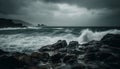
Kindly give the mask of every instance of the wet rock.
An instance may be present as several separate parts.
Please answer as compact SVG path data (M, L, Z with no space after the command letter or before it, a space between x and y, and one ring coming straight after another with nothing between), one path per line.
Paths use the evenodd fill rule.
M20 57L24 55L28 55L24 53L15 52L11 54L13 55L12 56L19 60Z
M108 48L101 47L100 49L99 47L99 51L103 52L107 52L112 53L112 50Z
M78 63L73 65L72 65L71 69L86 69L85 65Z
M32 58L28 55L23 55L19 57L19 61L21 61L28 65L34 65L33 61L32 63Z
M42 54L37 52L33 52L30 56L31 56L31 60L33 64L38 64L41 60L41 58Z
M6 52L0 49L0 55L4 55L9 53L7 52Z
M0 59L0 69L13 69L20 68L24 67L25 64L22 62L18 60L12 56L1 56Z
M58 41L54 44L52 46L55 50L58 49L63 48L67 46L67 42L64 40L60 40Z
M72 64L77 63L77 56L75 55L67 55L63 58L63 62L67 64Z
M37 52L33 52L31 55L32 58L39 58L43 55L42 54Z
M41 52L52 51L53 51L61 49L61 48L65 48L67 46L67 42L64 40L58 40L57 42L51 45L44 46L38 50Z
M71 69L71 65L63 65L58 68L56 69Z
M82 44L81 47L77 41L71 41L68 46L65 40L60 40L54 44L45 46L38 50L41 52L34 52L30 55L24 54L25 53L21 53L15 52L17 53L12 53L12 58L8 59L8 56L4 56L5 58L2 57L3 55L0 56L0 69L1 67L1 65L4 64L3 66L5 66L6 63L7 65L7 60L15 65L18 64L18 66L14 67L10 67L13 69L18 68L20 69L18 63L23 63L21 67L24 69L26 68L29 69L50 69L50 67L53 67L53 69L67 69L65 68L72 69L120 69L120 54L120 50L118 46L117 46L118 44L113 44L118 42L112 42L113 40L116 41L118 40L116 36L115 35L113 39L113 35L110 35L105 38L105 37L100 41L91 41L85 44ZM5 51L0 51L0 54L3 54L4 52ZM2 60L6 60L5 62L2 62ZM106 38L110 37L109 38L109 39ZM50 55L48 54L49 52L50 54ZM15 62L16 60L16 63L13 62ZM82 64L79 63L84 63ZM86 65L82 65L84 64L85 64ZM12 65L8 66L9 67ZM2 69L6 69L4 68L3 68ZM110 41L110 45L109 43ZM115 45L115 47L113 46ZM13 60L10 60L11 59ZM48 64L50 65L47 65Z
M51 68L49 64L44 64L46 65L41 65L40 64L39 69L50 69Z
M69 43L68 48L74 49L79 46L79 45L78 41L72 41L70 42Z
M89 52L91 53L86 53L85 58L84 57L85 61L89 62L90 61L95 61L106 62L108 59L108 62L110 58L114 58L111 60L115 60L116 58L114 57L116 56L111 53L112 52L103 51L105 52L100 51L98 52L93 52L95 53L91 52L93 53Z
M111 54L113 53L105 52L97 52L96 55L96 59L101 61L105 61L106 59L110 57L114 57L115 56Z
M39 67L35 66L30 66L26 68L23 69L41 69Z
M87 62L87 67L86 65L87 69L102 69L106 68L106 64L105 66L104 63L100 63L103 64L104 68L101 66L100 65L98 62L89 62L88 64ZM109 69L108 67L107 69Z
M77 49L81 51L85 52L86 47L84 46L79 46Z
M103 44L99 41L93 40L87 43L81 45L87 46L92 45L98 46L101 46Z
M50 66L45 64L45 65L33 66L29 66L26 68L24 69L50 69Z
M113 48L115 47L110 48L112 47L108 48L112 51L111 52L119 56L120 56L120 55L119 52L120 54L120 49L118 48Z
M31 57L35 60L36 59L38 61L47 62L48 61L50 56L49 55L48 53L43 53L33 52L31 55Z
M87 63L87 61L93 61L97 59L94 57L96 57L95 53L87 53L86 55L85 53L84 59Z
M50 61L53 63L61 63L62 62L62 58L67 54L58 53L56 54L52 56L51 55Z
M101 40L102 43L103 41L103 43L108 45L112 47L115 47L120 48L120 34L108 34L104 36Z
M52 49L51 50L51 45L46 45L48 46L44 46L39 49L40 52L51 51Z
M101 48L95 45L90 45L86 47L85 50L88 54L90 51L90 53L99 51L99 48Z
M59 49L64 48L67 46L67 42L64 40L60 40L55 43L51 45L44 46L38 50L41 52L50 51L54 51Z
M48 61L50 57L51 56L47 53L42 53L41 60L41 61L45 62L49 62Z
M58 50L58 52L65 53L67 53L67 49L66 48L62 48Z
M68 51L67 49L67 53L72 54L79 55L84 53L84 51L80 50L73 49L69 49Z

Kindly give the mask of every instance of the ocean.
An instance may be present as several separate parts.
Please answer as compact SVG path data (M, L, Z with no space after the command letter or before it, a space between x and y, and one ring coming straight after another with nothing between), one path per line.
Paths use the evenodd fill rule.
M109 33L116 34L120 34L120 28L118 27L48 27L44 28L34 27L29 27L27 28L0 28L0 49L5 50L3 51L14 52L19 52L30 53L34 51L36 51L42 47L43 46L44 46L55 43L59 40L66 40L68 44L71 41L77 41L81 44L86 43L93 40L97 40L97 41L101 40L102 37Z

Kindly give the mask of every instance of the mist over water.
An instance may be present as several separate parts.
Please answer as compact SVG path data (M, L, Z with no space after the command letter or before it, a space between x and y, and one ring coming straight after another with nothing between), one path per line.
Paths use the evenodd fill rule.
M77 28L16 28L18 29L14 28L2 28L4 29L0 29L0 49L1 49L12 52L16 51L19 52L29 52L36 51L43 46L55 43L59 40L65 40L69 43L71 41L78 41L80 44L88 42L94 40L99 40L97 41L101 40L101 38L105 35L109 33L116 34L120 34L120 30L116 29L112 29L100 30L92 29L88 28L90 29L84 28L85 29Z

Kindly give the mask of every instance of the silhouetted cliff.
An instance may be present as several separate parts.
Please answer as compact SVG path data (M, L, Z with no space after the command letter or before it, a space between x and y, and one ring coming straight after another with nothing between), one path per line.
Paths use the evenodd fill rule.
M0 18L0 28L11 27L27 27L29 25L27 24L32 25L30 24L21 20L17 20L11 19Z

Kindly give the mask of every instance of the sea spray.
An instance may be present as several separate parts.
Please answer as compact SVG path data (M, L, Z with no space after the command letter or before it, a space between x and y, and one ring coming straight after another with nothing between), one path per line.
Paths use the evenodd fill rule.
M97 40L98 41L102 39L102 37L109 33L114 34L120 34L120 30L115 29L113 30L104 31L98 32L97 31L93 32L93 31L89 29L86 29L81 31L81 35L79 36L78 41L81 43L85 43L93 40Z

